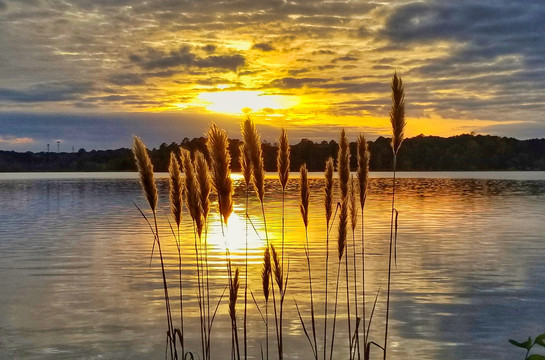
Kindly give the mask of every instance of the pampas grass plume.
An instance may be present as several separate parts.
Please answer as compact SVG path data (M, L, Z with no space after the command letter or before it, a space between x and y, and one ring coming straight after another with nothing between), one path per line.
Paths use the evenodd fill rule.
M350 176L350 166L349 162L350 158L349 145L344 128L341 132L338 155L337 165L337 169L339 177L339 186L341 193L341 199L343 200L347 198L348 194L348 184Z
M133 148L133 154L136 161L138 170L140 175L141 184L149 204L154 213L156 210L158 198L156 185L154 180L153 167L147 151L146 147L140 138L134 135Z
M271 258L269 248L267 247L264 253L263 264L263 269L261 274L262 280L263 294L265 298L266 301L268 301L270 292L270 281L272 269L271 266Z
M396 156L404 139L404 131L406 123L405 120L405 112L404 87L401 78L397 76L397 73L394 73L391 86L392 90L392 106L390 112L390 119L393 131L393 135L391 144L394 156Z
M325 169L324 177L325 175L324 198L324 203L325 207L326 219L327 224L329 224L332 215L333 205L333 182L334 162L330 156L326 162Z
M181 222L182 214L182 205L183 201L182 194L183 185L181 173L180 169L180 165L174 152L171 152L169 167L169 177L170 192L169 194L171 211L173 218L179 228Z
M285 129L282 129L278 142L279 150L278 148L277 164L278 172L281 185L284 191L289 178L290 162L290 148L287 133Z
M252 180L256 192L261 203L263 203L264 197L264 182L265 174L261 142L260 136L252 120L248 116L243 123L242 129L242 133L245 149L245 150L249 155L252 165Z
M362 209L365 204L367 193L369 177L369 168L370 154L367 147L367 143L365 138L363 134L360 134L357 141L357 156L358 166L357 173L359 188L359 193L360 205Z
M204 155L200 151L196 151L194 162L196 174L196 178L199 185L200 193L200 197L202 209L202 215L206 221L210 208L210 202L209 198L211 190L210 181L210 176L208 163Z
M274 246L274 245L271 244L271 249L274 266L273 273L274 271L274 277L279 289L280 294L282 294L283 290L283 273L280 258Z
M246 186L250 185L251 179L251 171L252 173L251 161L249 157L249 155L247 151L245 151L245 148L244 144L240 144L239 148L240 152L240 156L239 160L241 168L241 172L243 176Z
M349 205L350 213L351 225L352 231L354 231L356 227L357 222L358 210L356 203L356 188L354 184L355 182L354 178L352 177L350 181Z
M308 172L307 169L306 164L303 164L300 169L300 198L301 202L300 204L300 208L304 223L305 227L308 227L309 202L310 191L309 188Z
M220 129L214 124L212 124L207 134L208 138L207 145L211 160L212 174L212 183L218 194L218 199L219 211L226 225L233 210L233 201L232 197L233 193L233 186L230 174L230 163L231 159L229 151L229 145L226 131Z
M189 150L181 149L183 171L185 175L185 180L184 185L186 197L186 204L192 218L195 223L195 227L200 238L203 227L203 218L199 184L196 178L196 173L194 165L191 159Z

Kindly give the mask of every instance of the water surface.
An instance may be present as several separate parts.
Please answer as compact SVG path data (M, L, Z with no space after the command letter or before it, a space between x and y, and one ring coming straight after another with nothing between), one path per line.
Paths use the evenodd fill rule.
M164 357L166 324L159 260L149 261L154 237L132 201L149 214L135 173L66 174L0 174L0 202L2 206L0 243L0 358L35 359L101 358L106 359L155 359ZM545 303L545 206L545 173L489 172L485 173L399 173L396 204L399 214L397 265L393 273L389 348L393 359L520 359L523 351L508 344L507 338L523 339L543 332L543 310ZM383 344L392 179L384 178L391 174L373 173L365 213L366 300L369 308L380 288L371 334L372 340ZM291 178L285 197L285 267L289 259L289 287L285 308L285 351L287 359L312 359L311 351L300 324L294 303L296 298L305 320L309 318L308 276L304 254L305 232L298 207L298 179ZM245 186L236 176L235 210L223 235L213 203L207 235L211 282L211 307L215 307L226 282L225 251L229 247L234 266L244 273L245 241ZM311 179L311 203L308 233L320 346L323 335L323 315L326 241L321 174ZM200 352L193 231L185 208L181 234L188 348ZM266 240L260 205L251 192L249 214L256 231L248 226L249 287L264 312L260 273ZM168 182L163 173L158 181L160 195L159 226L177 325L179 321L177 289L178 254L169 225ZM282 194L274 177L267 181L265 207L269 241L281 250ZM230 326L226 300L220 304L214 327L212 352L217 360L227 358L230 350ZM265 345L265 326L249 294L249 358L260 359L260 347ZM342 265L335 358L347 358L346 289ZM329 299L332 310L337 268L336 221L330 245ZM361 257L361 225L356 225L358 277ZM241 287L238 310L240 326L244 294ZM351 235L348 250L351 268L354 249ZM275 349L271 315L271 358Z

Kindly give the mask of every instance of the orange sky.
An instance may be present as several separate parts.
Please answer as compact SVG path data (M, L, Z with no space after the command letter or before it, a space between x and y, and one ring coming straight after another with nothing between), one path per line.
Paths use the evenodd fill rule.
M179 137L179 127L186 128L188 138L202 134L210 122L229 119L237 123L246 112L259 124L299 131L304 127L315 138L331 139L332 129L342 127L376 136L389 134L390 80L395 70L403 78L406 91L408 137L420 134L446 136L472 132L505 135L523 138L545 136L543 123L545 71L542 61L544 4L531 2L524 8L503 0L488 4L477 4L471 1L325 1L295 0L217 2L212 0L160 1L112 0L28 1L0 0L1 47L0 90L0 149L36 147L59 139L67 144L95 144L107 148L113 146L87 136L79 138L62 129L76 126L68 122L38 131L34 125L58 115L85 119L91 128L96 120L149 116L148 132L155 134L152 145L160 140L155 127L168 126ZM9 117L30 119L26 124ZM196 115L206 117L206 121L196 121ZM178 118L178 123L160 120ZM165 142L180 140L166 137Z

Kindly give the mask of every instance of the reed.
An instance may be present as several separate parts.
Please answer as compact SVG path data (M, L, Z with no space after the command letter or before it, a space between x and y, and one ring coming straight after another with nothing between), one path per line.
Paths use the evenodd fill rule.
M145 145L139 137L134 136L133 143L133 153L140 177L142 187L153 214L154 226L152 230L154 237L154 244L156 243L158 248L161 265L166 312L167 322L167 340L170 351L171 359L177 359L176 348L176 344L174 334L175 333L173 325L169 296L164 263L158 229L156 208L158 199L156 186L154 178L153 166L150 159ZM145 217L142 211L138 208L141 213Z
M308 225L309 203L310 190L309 188L308 173L306 164L303 164L300 169L300 209L305 229L306 246L304 247L307 264L308 273L309 291L311 303L311 325L313 341L312 345L313 349L314 358L318 360L318 353L316 333L316 329L314 305L314 301L312 281L309 240L308 237Z
M196 177L196 172L189 150L181 149L182 170L185 176L184 183L184 191L186 195L185 199L186 201L186 205L188 209L198 236L201 237L204 223L204 219L202 210L200 194L200 187Z
M242 130L242 134L244 145L244 149L247 153L252 165L252 183L256 193L262 205L264 201L264 182L265 174L261 142L261 138L252 120L248 116L243 123Z
M265 310L266 318L265 316L266 336L266 359L269 359L269 337L268 314L268 304L270 292L270 280L272 276L271 258L269 248L267 247L264 252L263 265L263 269L261 273L262 283L263 295L265 299Z
M389 317L391 280L392 254L395 249L395 245L397 234L397 229L394 230L394 218L397 225L397 211L395 208L396 171L397 154L404 139L404 129L406 124L405 119L405 100L403 81L394 73L391 84L392 94L392 103L390 113L390 119L392 126L392 139L391 143L393 154L393 179L392 192L391 223L389 249L388 272L387 297L384 346L384 355L383 359L386 360L387 356L387 352Z
M180 230L180 225L182 217L183 195L183 183L179 163L175 153L171 152L169 167L169 188L170 190L169 195L171 212L177 227L177 236L175 237L178 254L179 286L180 314L180 339L182 354L182 359L185 355L184 313L183 302L182 264Z
M242 143L239 147L240 155L239 161L245 185L246 204L245 209L245 276L244 299L243 333L244 349L244 358L247 359L247 302L248 280L248 225L249 187L251 180L251 171L252 173L251 162L248 152L244 150L244 146ZM268 355L268 338L267 340L267 357ZM268 324L266 324L267 328Z
M211 327L210 304L209 270L208 261L208 216L210 209L210 204L211 182L210 169L207 161L205 157L200 151L196 151L194 161L196 180L199 185L199 191L201 207L201 212L203 217L204 227L204 247L202 240L199 243L201 271L201 279L204 279L201 283L203 299L205 333L206 349L206 358L210 358L210 343Z
M133 144L133 153L137 166L140 178L141 185L152 212L156 212L158 198L156 185L154 179L153 166L149 157L146 147L140 138L134 135Z
M352 236L353 274L354 298L354 303L356 323L355 327L354 342L351 339L352 351L350 358L355 358L356 351L359 359L361 359L359 337L359 324L360 320L358 312L359 303L358 296L357 277L356 254L356 250L355 231L358 219L358 211L356 199L356 190L354 177L351 175L350 183L349 200L348 198ZM348 335L352 338L352 334Z
M220 129L214 124L212 124L207 134L208 138L207 145L211 160L212 176L212 183L217 193L220 216L226 224L233 210L233 199L232 201L233 187L230 175L230 165L231 159L229 151L229 145L226 131Z
M363 350L365 360L369 359L368 348L368 341L366 327L366 302L365 295L366 297L365 280L365 252L364 229L364 209L368 191L369 173L369 167L370 155L367 146L366 140L363 134L360 134L357 141L357 160L358 164L357 173L359 189L359 197L361 213L361 250L362 282L362 305L363 335L363 341L364 345Z
M272 257L272 262L273 266L271 276L271 286L273 298L275 309L275 314L276 332L278 352L279 359L282 359L284 354L283 351L283 338L282 327L280 323L280 317L276 311L276 302L274 288L274 283L276 283L278 288L279 300L278 308L283 309L289 276L289 268L286 273L287 275L284 279L284 273L283 268L282 261L274 245L272 243L270 246Z
M184 189L186 196L186 204L193 222L194 232L194 244L196 264L198 295L198 301L200 320L201 344L201 349L204 359L207 359L208 350L206 351L208 342L207 339L206 318L203 289L202 285L204 280L201 275L203 265L201 261L201 253L199 250L199 244L201 239L204 223L203 208L201 204L200 185L197 178L197 171L195 167L195 163L191 160L191 153L187 150L181 149L183 173L185 174Z
M350 173L350 166L349 162L350 156L348 140L344 129L342 129L340 137L339 148L337 162L337 169L339 180L338 184L341 196L337 246L338 248L338 266L336 288L335 306L333 324L332 340L330 358L332 358L334 345L334 341L338 296L339 274L341 266L341 261L346 248L348 217L348 196ZM346 297L347 311L348 333L351 334L351 327L350 304L348 282L348 256L345 257L346 265ZM349 348L349 354L352 354L351 339L349 334L348 338Z
M329 227L332 214L333 204L333 180L334 164L333 159L329 157L325 165L325 171L324 175L325 179L324 192L324 201L326 220L326 248L325 271L325 290L324 313L324 325L323 348L323 359L326 360L327 344L327 331L328 309L328 280L329 248L329 239L330 227Z
M232 348L231 355L232 359L240 360L240 352L238 336L238 331L236 317L236 305L238 296L238 292L240 284L239 277L239 270L240 269L236 268L234 276L232 274L232 268L230 260L228 262L229 286L229 315L231 320L232 338Z
M284 266L285 234L285 190L289 179L290 163L290 149L289 142L286 130L282 128L278 141L277 169L278 171L279 179L282 189L282 232L281 241L282 275L283 277ZM281 290L281 296L279 316L279 325L280 339L283 339L283 306L286 290L285 287Z

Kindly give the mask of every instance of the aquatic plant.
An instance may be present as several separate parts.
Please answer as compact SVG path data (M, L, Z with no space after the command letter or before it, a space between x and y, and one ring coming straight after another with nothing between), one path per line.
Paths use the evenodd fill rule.
M540 354L530 354L530 353L535 345L538 345L545 348L545 334L538 335L533 342L530 336L525 342L519 342L509 338L509 342L513 345L520 348L526 349L525 360L545 360L545 356Z

